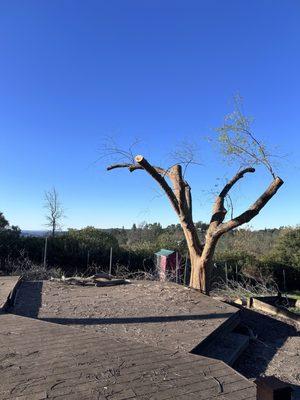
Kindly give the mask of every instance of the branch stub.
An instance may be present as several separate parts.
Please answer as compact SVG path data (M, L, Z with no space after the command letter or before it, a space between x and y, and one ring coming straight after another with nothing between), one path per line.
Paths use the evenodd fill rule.
M138 164L139 163L145 158L141 155L137 155L136 157L135 155L135 160Z

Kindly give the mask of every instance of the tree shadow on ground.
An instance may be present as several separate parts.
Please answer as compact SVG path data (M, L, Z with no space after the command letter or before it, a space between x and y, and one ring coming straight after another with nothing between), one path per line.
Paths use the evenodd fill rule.
M204 320L211 319L224 318L232 316L232 313L217 313L213 314L209 314L185 315L163 316L132 317L125 317L103 318L56 318L58 317L40 318L44 321L55 323L70 325L81 325L122 324L152 323L161 323L170 322L185 321Z

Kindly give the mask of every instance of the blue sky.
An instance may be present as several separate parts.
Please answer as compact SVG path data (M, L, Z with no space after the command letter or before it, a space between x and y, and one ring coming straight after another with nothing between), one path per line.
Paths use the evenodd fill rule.
M286 181L279 193L250 225L255 228L300 224L298 205L299 194L300 105L300 5L299 1L236 0L216 1L121 0L117 1L66 0L36 1L1 0L0 5L0 209L12 223L24 229L44 229L43 192L55 185L66 212L65 228L92 225L99 227L131 226L133 222L159 221L164 225L177 222L176 217L165 198L159 196L154 182L140 171L131 174L126 170L106 172L104 167L110 160L99 159L104 137L111 136L124 148L137 137L142 141L135 151L141 153L153 163L167 165L170 161L169 153L185 139L198 144L202 165L189 170L188 177L193 189L195 220L208 220L212 201L211 191L235 171L238 166L227 166L204 138L215 134L213 129L222 123L224 115L232 110L232 96L238 92L243 96L246 113L255 118L254 129L256 135L281 154L287 154L277 172ZM233 192L236 213L241 211L263 191L270 179L263 170L247 178Z

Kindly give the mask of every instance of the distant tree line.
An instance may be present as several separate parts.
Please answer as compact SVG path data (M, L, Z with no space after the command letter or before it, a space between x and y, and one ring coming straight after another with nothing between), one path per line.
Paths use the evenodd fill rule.
M91 273L96 270L108 271L111 247L113 255L113 267L116 272L121 266L132 272L142 270L151 273L155 267L155 260L154 253L162 248L178 251L184 259L188 253L181 226L173 224L163 228L160 223L149 224L144 222L138 225L134 224L130 229L99 229L92 227L87 227L79 230L71 229L53 237L50 231L47 246L47 268L58 267L67 275L72 275L76 273ZM214 260L217 275L224 274L225 267L230 278L238 279L238 274L246 274L257 279L265 275L271 275L283 291L283 277L285 277L286 285L289 290L300 288L300 227L282 227L277 229L252 230L248 229L241 229L232 231L220 240L217 247ZM22 236L19 228L15 226L10 226L4 215L0 212L0 270L4 273L10 273L13 265L25 257L35 264L42 264L44 258L45 244L45 237ZM198 221L195 225L198 231L200 239L204 240L208 224Z

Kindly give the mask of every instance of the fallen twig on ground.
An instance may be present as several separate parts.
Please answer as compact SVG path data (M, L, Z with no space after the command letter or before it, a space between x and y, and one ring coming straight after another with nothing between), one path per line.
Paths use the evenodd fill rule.
M125 279L122 279L116 278L108 274L104 273L100 273L88 277L78 276L68 277L62 276L62 278L55 278L51 277L50 279L51 281L62 282L70 285L91 286L110 286L129 283L129 281Z

